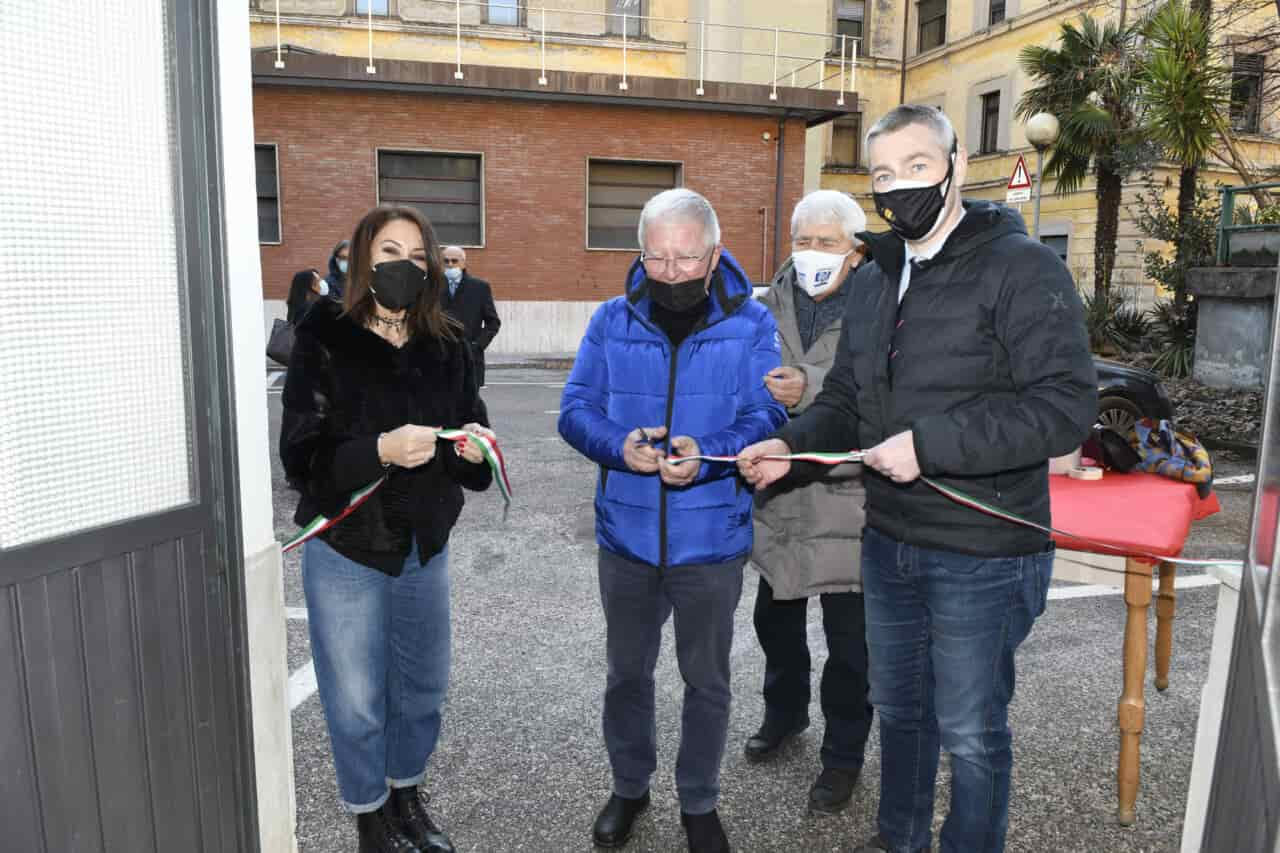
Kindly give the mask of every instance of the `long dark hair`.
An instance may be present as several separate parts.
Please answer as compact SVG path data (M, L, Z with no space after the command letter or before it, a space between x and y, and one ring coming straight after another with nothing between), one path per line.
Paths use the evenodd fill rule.
M296 272L292 279L286 303L287 309L287 322L294 323L299 322L309 306L310 298L313 292L313 286L320 278L319 272L313 268Z
M407 313L407 325L410 337L423 333L442 341L458 340L459 323L444 312L441 303L441 295L446 285L440 247L432 226L422 213L415 208L405 206L383 205L368 212L357 225L351 239L347 286L344 295L344 310L356 324L365 326L375 311L375 301L370 286L372 275L372 246L374 238L385 225L396 220L405 220L415 223L422 234L427 266L427 285L416 306Z

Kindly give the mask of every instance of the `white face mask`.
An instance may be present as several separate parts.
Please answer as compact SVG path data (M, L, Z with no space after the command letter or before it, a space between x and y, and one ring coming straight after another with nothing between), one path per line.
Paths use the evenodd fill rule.
M328 296L330 292L330 287L328 281L321 279L318 284L318 295L322 297Z
M852 251L841 254L830 253L813 250L793 252L792 258L796 275L797 284L811 297L816 298L839 283L836 277Z

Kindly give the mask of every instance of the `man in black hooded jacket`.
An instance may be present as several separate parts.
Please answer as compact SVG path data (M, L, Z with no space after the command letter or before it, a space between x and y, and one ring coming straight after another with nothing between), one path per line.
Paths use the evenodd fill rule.
M882 773L877 835L858 850L912 853L930 848L934 783L941 748L951 754L952 798L938 848L945 853L999 853L1004 850L1012 758L1007 712L1014 691L1014 654L1045 606L1054 553L1046 533L961 505L933 488L922 476L1040 525L1050 524L1047 460L1079 447L1096 416L1096 382L1080 301L1069 272L1051 249L1030 239L1018 214L998 204L960 200L968 160L947 117L931 107L899 106L867 133L875 206L893 231L868 237L874 262L861 266L851 283L841 341L821 393L807 411L741 455L743 478L759 488L789 474L790 462L764 460L767 454L865 449L867 503L862 558L872 701L881 725Z

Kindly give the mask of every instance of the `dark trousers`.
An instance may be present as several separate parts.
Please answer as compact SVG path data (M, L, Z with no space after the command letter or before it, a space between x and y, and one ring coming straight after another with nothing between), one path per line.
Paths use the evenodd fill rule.
M714 810L719 794L719 770L726 742L731 700L730 663L735 611L740 598L745 557L718 564L659 568L623 558L601 547L598 559L600 593L606 621L608 673L603 712L603 731L614 777L614 792L623 797L638 798L647 790L657 759L654 670L659 652L663 625L673 612L677 660L685 684L680 743L675 774L681 810L694 815Z
M820 700L826 725L821 752L823 767L860 771L874 711L869 699L868 655L863 594L848 592L820 595L828 654L821 681ZM807 599L774 600L772 586L761 576L754 612L755 631L766 656L764 696L768 713L795 719L808 712L811 665L807 633Z

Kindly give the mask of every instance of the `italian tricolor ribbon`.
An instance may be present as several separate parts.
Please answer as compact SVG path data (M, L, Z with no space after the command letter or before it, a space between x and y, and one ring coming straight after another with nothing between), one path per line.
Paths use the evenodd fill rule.
M437 438L455 442L465 440L475 442L480 448L485 461L491 470L504 501L504 508L509 506L512 499L512 491L503 455L496 441L485 436L459 429L445 429L437 432ZM288 552L341 521L357 509L386 481L386 477L382 477L351 494L345 507L332 518L319 514L282 546L282 552Z
M765 460L778 461L782 460L811 462L827 465L862 462L863 451L850 451L841 453L825 452L815 452L767 455L758 458ZM669 457L668 461L673 464L677 464L688 461L695 461L736 463L740 458L736 455L715 456L711 455L691 455L687 456Z
M1121 555L1192 567L1229 566L1243 566L1242 561L1215 559L1198 560L1164 556L1138 549L1127 548L1036 523L925 476L920 477L924 483L952 501L988 515L1043 532L1049 535L1077 541ZM805 461L828 465L836 465L848 462L862 462L865 452L856 450L843 453L817 452L765 455L761 459L779 461ZM691 455L683 457L673 457L668 460L674 464L686 461L737 462L738 456Z
M1230 566L1244 566L1241 560L1210 559L1202 560L1163 556L1142 550L1114 545L1104 541L1082 536L1049 526L1039 524L973 497L959 490L942 484L928 477L922 476L921 480L950 500L988 515L1066 539L1073 540L1110 551L1117 555L1136 557L1154 561L1192 567Z

